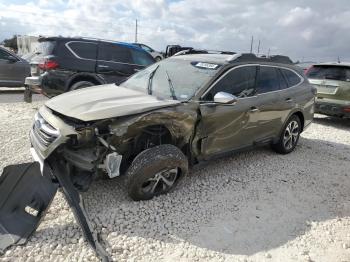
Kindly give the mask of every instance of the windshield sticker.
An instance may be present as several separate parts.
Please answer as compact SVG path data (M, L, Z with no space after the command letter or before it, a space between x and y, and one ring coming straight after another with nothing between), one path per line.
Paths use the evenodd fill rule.
M198 62L193 65L200 68L211 69L216 69L220 66L218 64L206 63L202 62Z

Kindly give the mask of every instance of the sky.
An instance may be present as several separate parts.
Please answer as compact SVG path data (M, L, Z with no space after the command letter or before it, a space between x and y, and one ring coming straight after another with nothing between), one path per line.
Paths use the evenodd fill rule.
M257 53L258 43L260 39L260 54L267 54L270 48L270 54L281 54L290 56L293 60L318 62L327 61L336 61L339 56L342 61L350 61L350 7L349 0L289 0L273 0L269 1L255 0L140 0L0 0L0 41L15 34L26 35L52 35L92 37L131 42L135 42L135 20L138 19L138 41L147 44L156 49L163 51L168 44L177 44L213 50L223 50L239 52L250 52L251 37L254 36L253 52Z

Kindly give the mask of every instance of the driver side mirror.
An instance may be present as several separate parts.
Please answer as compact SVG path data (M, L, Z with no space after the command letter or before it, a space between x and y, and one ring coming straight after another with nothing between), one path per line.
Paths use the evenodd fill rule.
M214 102L218 103L227 104L231 104L237 102L238 98L235 96L231 94L224 92L219 92L215 94L214 98Z

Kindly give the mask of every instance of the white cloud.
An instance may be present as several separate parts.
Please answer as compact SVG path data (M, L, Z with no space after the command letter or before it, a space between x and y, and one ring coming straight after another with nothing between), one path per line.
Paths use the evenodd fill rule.
M317 16L311 9L310 7L303 8L299 7L294 7L296 8L291 9L286 16L282 17L280 20L281 25L286 26L297 26L302 25L309 22L309 21Z
M295 59L303 58L317 60L333 60L339 55L350 60L350 35L346 33L349 28L350 8L347 0L339 0L330 4L325 0L311 0L307 1L299 0L290 1L286 0L272 0L268 1L252 0L233 1L229 0L182 0L178 1L156 0L56 0L32 0L24 4L10 4L1 2L7 0L0 0L0 38L7 37L14 33L39 35L89 36L130 42L134 41L135 18L139 19L139 41L144 42L160 50L164 50L166 45L177 43L184 45L218 50L249 51L251 35L261 40L261 49L267 54L269 47L272 53L281 53L289 55Z

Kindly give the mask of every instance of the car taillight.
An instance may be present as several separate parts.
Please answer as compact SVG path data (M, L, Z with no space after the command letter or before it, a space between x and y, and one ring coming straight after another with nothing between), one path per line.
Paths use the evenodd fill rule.
M60 66L59 65L56 61L50 60L46 60L45 62L38 65L41 70L46 70L44 71L49 70L56 69Z
M343 111L347 113L350 113L350 107L345 107L347 108L343 108Z
M312 68L314 67L312 66L310 66L310 67L304 70L304 74L307 75L307 74L311 69Z

